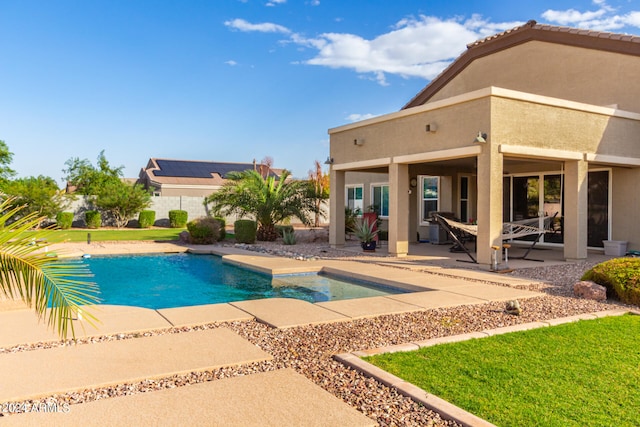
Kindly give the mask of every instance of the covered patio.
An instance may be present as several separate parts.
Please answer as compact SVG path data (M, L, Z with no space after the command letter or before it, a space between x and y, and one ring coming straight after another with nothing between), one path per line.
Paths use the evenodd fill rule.
M573 102L492 87L330 130L331 140L331 245L338 247L344 244L345 209L350 203L349 184L364 182L372 186L382 182L388 187L388 213L385 220L389 238L388 253L394 256L409 255L409 244L423 240L432 210L450 212L460 221L477 223L477 261L485 267L492 263L492 246L503 247L503 222L557 215L556 237L544 236L541 243L561 248L563 260L584 260L590 249L602 248L602 241L615 238L629 240L631 246L639 244L640 236L633 224L633 212L627 208L620 193L611 191L613 181L622 188L632 184L626 180L630 172L637 173L640 161L636 154L631 129L640 130L640 115L609 108ZM607 154L614 143L617 155Z

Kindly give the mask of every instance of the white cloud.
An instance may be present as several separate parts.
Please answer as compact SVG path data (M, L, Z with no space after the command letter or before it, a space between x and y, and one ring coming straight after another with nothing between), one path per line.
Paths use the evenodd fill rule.
M386 74L392 74L407 77L417 77L431 79L441 72L451 61L465 49L466 44L488 35L521 24L517 22L501 23L489 23L477 15L464 22L457 19L445 20L427 16L405 18L396 24L391 31L369 40L354 34L342 33L326 33L312 39L307 39L295 34L290 38L293 42L319 50L317 55L305 63L335 68L348 68L360 73L372 75L380 84L386 84Z
M253 24L245 20L241 19L235 19L233 20L227 21L223 24L230 28L245 32L253 32L276 33L288 34L292 32L287 28L283 26L277 24L271 23L263 23Z
M283 4L286 3L286 0L271 0L266 3L266 6L271 6L269 7L275 6L279 4Z
M356 122L368 119L376 116L373 115L373 114L366 113L368 114L360 114L354 113L356 114L351 114L345 118L347 120L352 122Z
M227 60L229 61L225 61L225 64L232 66L238 65L237 64L237 62L233 60Z
M389 31L370 39L352 33L323 33L311 38L292 31L285 27L271 23L253 24L241 19L224 22L228 27L242 31L273 32L289 36L281 43L296 44L300 50L313 51L309 60L293 62L332 68L341 68L353 70L361 77L376 81L382 85L387 85L387 75L395 75L407 78L433 79L461 53L469 43L523 24L523 22L492 22L476 14L467 19L459 17L448 19L422 15L404 18L391 27ZM541 16L552 23L606 31L631 26L640 27L640 10L618 15L616 10L608 5L606 0L593 0L594 11L563 10L547 10ZM315 4L320 0L308 0Z
M593 4L598 8L592 11L581 12L575 9L561 10L555 10L549 9L540 15L545 19L553 23L587 29L605 31L618 30L627 26L640 27L640 12L636 11L632 11L625 14L618 14L616 9L608 5L606 0L593 0Z

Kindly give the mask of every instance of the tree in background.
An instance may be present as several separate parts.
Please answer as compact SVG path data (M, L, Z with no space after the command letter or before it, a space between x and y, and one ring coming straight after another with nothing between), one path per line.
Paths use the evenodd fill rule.
M151 194L142 186L137 184L133 185L120 180L106 182L95 198L94 204L103 212L107 215L107 220L111 219L115 223L116 227L121 228L126 226L129 220L133 218L141 211L148 208L151 204Z
M68 167L63 171L68 184L74 187L78 193L90 197L92 202L105 216L107 220L112 220L118 228L126 226L127 222L138 213L151 205L151 194L140 185L127 183L122 180L122 174L123 166L115 167L111 166L105 156L104 150L99 153L96 167L86 159L73 158L64 163Z
M67 337L69 330L75 339L75 332L72 318L77 318L82 306L82 317L93 325L96 319L84 306L99 303L99 290L95 284L82 280L92 276L86 265L73 261L66 262L47 255L33 241L48 236L48 231L26 233L44 220L34 212L20 216L20 207L11 208L12 200L8 199L0 204L0 242L0 295L13 299L21 299L30 307L35 308L37 315L45 320L49 326L54 328L63 339ZM19 219L12 221L17 215Z
M29 214L34 213L45 220L53 219L61 211L65 209L68 199L62 190L60 190L57 183L53 178L40 175L36 177L19 178L6 181L0 184L5 195L9 196L11 200L8 205L12 208L21 206L25 207L15 214L13 218L14 220Z
M76 192L83 195L92 196L99 194L102 189L109 181L121 181L123 166L117 167L112 167L108 162L102 150L100 153L97 160L97 167L93 165L88 159L71 158L64 163L68 167L62 171L66 174L64 178L68 183L68 185L75 187Z
M248 170L241 172L232 172L228 174L228 181L219 191L207 197L204 204L211 204L211 211L216 215L236 215L253 217L258 224L257 239L263 241L274 241L278 236L275 225L291 217L296 217L306 225L310 224L309 213L313 211L315 205L307 196L306 189L307 185L306 181L289 180L290 173L285 170L277 181L274 176L263 177L257 170Z
M15 176L16 172L8 166L11 164L13 157L13 153L9 149L4 140L0 140L0 184L6 181Z
M314 226L319 227L321 218L325 217L325 216L322 210L322 203L330 197L329 188L329 175L324 173L320 162L316 160L314 165L316 169L308 171L308 176L307 197L312 200L313 200L315 209L314 210L315 217L314 218Z

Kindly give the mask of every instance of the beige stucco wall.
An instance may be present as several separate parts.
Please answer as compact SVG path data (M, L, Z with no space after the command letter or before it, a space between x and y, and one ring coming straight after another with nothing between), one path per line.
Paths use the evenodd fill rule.
M494 142L531 147L622 156L640 158L640 121L562 107L545 105L540 103L493 97L491 104L491 137Z
M475 60L431 98L430 102L441 100L489 86L494 86L531 93L603 106L615 104L622 110L640 112L640 104L638 72L640 68L640 57L607 52L538 41L531 41Z
M490 98L482 98L443 107L436 110L407 115L396 119L381 121L372 120L360 122L357 126L345 126L331 132L330 154L336 164L384 158L469 146L479 130L487 130L490 125ZM437 124L437 132L427 132L425 128L427 124ZM354 144L354 140L365 141L359 146Z

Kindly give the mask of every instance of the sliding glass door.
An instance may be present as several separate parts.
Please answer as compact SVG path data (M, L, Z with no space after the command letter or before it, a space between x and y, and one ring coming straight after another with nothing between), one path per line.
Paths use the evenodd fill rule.
M540 240L549 243L564 243L564 176L558 172L554 174L532 174L524 176L511 176L505 177L503 183L504 193L503 216L505 222L512 221L523 221L528 219L539 218L537 226L544 227L543 217L554 217L550 229ZM602 240L607 240L609 235L610 205L609 201L610 173L609 169L601 171L589 171L588 176L588 213L587 242L589 247L603 247ZM522 240L532 240L537 236L528 236Z
M539 219L532 224L544 228L544 217L555 216L551 229L540 240L553 243L563 243L562 221L563 213L563 182L561 174L542 174L540 175L516 176L505 178L505 202L509 197L509 203L504 212L505 221L521 222L530 219ZM534 240L538 236L533 235L522 238L522 240Z

